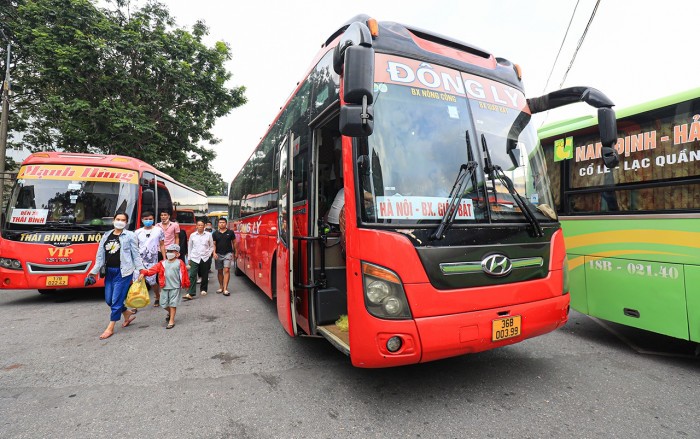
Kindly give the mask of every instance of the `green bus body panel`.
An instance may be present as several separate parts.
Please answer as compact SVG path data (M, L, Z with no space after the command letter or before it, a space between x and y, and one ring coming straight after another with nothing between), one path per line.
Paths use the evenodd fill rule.
M685 266L686 297L688 312L688 321L689 325L690 341L696 342L700 343L700 267L696 266Z
M562 217L562 226L564 233L570 270L570 280L571 306L580 312L614 322L683 339L700 340L700 219L612 219L568 220Z
M572 265L582 256L569 253L567 253L569 268L570 301L570 307L584 314L589 314L586 278L585 273L585 264L582 263L577 266Z

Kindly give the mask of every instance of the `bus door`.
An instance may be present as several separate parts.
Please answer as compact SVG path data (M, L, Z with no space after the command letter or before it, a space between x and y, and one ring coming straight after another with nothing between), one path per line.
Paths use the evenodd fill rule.
M278 318L289 335L293 336L297 335L296 314L296 300L294 300L293 256L293 155L290 147L294 144L291 132L283 140L278 149L279 176L277 242L275 257L276 266L275 279L275 291L277 298L277 304Z

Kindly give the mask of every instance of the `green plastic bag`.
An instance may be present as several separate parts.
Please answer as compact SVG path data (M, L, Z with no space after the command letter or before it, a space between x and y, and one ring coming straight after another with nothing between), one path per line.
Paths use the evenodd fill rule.
M129 308L142 308L149 305L150 301L148 290L146 286L145 280L141 280L133 283L132 284L129 289L125 302L125 306Z

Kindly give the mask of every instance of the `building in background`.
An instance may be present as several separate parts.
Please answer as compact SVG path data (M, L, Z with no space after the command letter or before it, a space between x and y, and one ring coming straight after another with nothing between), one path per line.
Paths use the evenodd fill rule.
M208 208L209 212L222 211L228 211L228 196L208 196Z

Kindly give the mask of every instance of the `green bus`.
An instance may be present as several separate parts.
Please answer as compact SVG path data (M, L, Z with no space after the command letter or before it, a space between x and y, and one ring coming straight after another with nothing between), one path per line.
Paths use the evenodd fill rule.
M606 169L600 163L600 143L596 118L589 116L543 126L538 132L548 161L547 173L551 183L556 208L564 233L570 273L571 306L579 312L602 319L694 342L700 342L700 88L617 111L618 140L615 147L621 159L618 168Z

